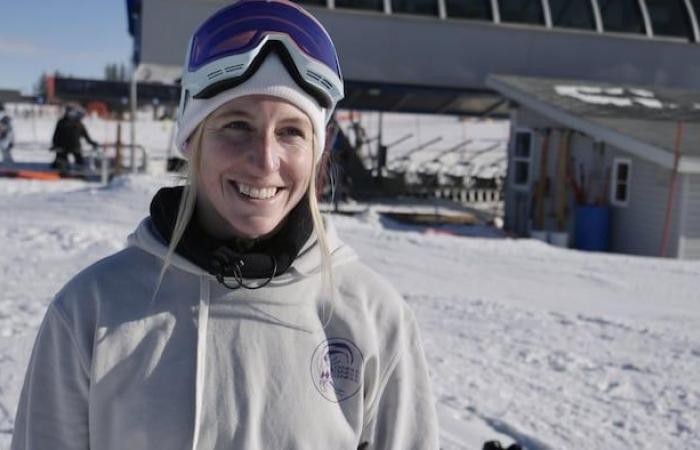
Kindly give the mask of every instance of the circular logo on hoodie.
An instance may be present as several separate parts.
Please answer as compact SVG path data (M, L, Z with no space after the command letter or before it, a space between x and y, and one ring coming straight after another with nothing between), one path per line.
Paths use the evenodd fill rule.
M359 390L362 384L363 355L355 344L347 339L339 338L330 338L317 346L312 357L311 366L311 373L313 382L317 390L323 397L332 402L340 402L354 396Z

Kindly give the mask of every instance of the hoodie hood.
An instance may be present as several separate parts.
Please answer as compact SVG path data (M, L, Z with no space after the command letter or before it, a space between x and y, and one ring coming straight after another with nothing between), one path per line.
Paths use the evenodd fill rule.
M316 235L313 231L310 237L303 246L287 272L273 279L280 281L284 280L288 281L290 277L308 276L321 271L322 265L322 252ZM152 219L148 217L141 222L128 238L127 242L129 246L139 248L146 252L155 256L164 261L168 251L167 242L160 236L153 223ZM324 225L328 242L332 267L336 267L345 263L357 260L357 256L355 252L341 241L331 219L324 216ZM216 278L202 268L177 253L173 253L169 264L179 269L197 276Z
M239 286L243 279L271 279L284 273L290 266L313 231L313 221L306 196L290 211L284 221L272 235L256 239L233 238L224 240L213 237L203 228L195 218L197 214L197 206L179 241L176 249L177 253L217 277L220 281L225 277L237 278ZM167 244L171 242L173 233L177 220L177 214L184 191L184 186L169 188L161 188L151 202L150 217L157 232Z

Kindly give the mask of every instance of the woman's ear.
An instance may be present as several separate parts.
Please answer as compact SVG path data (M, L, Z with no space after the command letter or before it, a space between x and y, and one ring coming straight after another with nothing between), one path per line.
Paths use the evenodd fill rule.
M183 143L182 148L180 149L183 156L188 160L190 160L192 156L193 152L192 145L192 140L191 138L189 139Z

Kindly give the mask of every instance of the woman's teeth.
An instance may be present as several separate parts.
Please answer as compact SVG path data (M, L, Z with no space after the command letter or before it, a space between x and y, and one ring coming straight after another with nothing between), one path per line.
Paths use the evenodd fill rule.
M257 188L250 186L244 185L236 182L239 192L242 194L255 199L268 199L274 197L276 194L278 189L275 187L261 188Z

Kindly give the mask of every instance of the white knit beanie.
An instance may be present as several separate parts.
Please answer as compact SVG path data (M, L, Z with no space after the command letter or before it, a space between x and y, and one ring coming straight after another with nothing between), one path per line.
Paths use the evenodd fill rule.
M320 158L325 145L326 126L325 119L327 110L319 105L317 101L299 86L293 79L277 55L273 52L268 55L265 60L252 77L236 87L224 91L208 99L189 99L184 110L180 112L176 142L177 148L184 153L188 138L202 121L219 107L234 99L251 95L265 95L279 98L289 102L301 110L310 118L314 133L316 158Z

